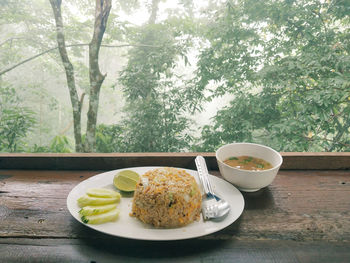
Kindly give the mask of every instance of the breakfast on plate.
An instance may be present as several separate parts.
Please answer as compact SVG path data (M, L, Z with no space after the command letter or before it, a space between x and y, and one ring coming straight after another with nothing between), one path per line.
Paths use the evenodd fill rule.
M117 204L120 200L121 196L118 192L111 190L103 188L91 188L86 191L86 194L80 197L77 201L78 206L82 209L79 212L82 222L90 224L99 224L103 223L117 220L120 211L117 207Z
M137 218L143 222L158 228L167 228L180 227L199 220L200 216L202 199L201 193L198 185L194 177L184 170L170 167L163 167L147 171L141 176L133 170L123 170L117 173L113 179L113 185L121 192L134 192L132 203L132 210L129 215ZM118 218L119 212L117 205L121 198L121 194L115 191L103 188L89 188L86 193L77 200L78 206L82 208L79 212L82 222L92 224L99 224L107 222L114 221Z
M258 170L265 170L273 168L273 166L268 162L260 158L258 158L250 156L234 156L224 160L224 163L232 167L240 169L257 171Z
M95 230L111 235L135 239L148 240L178 240L202 236L221 230L237 219L243 210L244 206L244 199L238 190L222 179L211 176L216 192L224 199L228 198L230 202L235 204L235 211L219 220L211 220L206 222L203 217L202 205L204 197L201 180L195 171L182 168L164 167L136 167L109 171L96 175L81 182L70 192L67 198L67 206L69 211L78 221Z
M192 222L199 220L200 216L202 199L200 190L198 185L194 178L184 170L168 167L164 167L151 170L146 172L137 183L133 198L131 216L138 218L143 222L152 225L156 227L169 228L185 226Z

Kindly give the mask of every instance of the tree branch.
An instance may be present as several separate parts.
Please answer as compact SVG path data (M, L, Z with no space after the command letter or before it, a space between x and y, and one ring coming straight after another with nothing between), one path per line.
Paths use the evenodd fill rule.
M7 43L8 42L12 42L14 40L25 39L27 38L17 37L13 37L15 38L11 38L7 39L4 41L0 43L0 47Z
M53 51L59 48L58 47L58 46L51 48L35 55L24 60L8 68L1 71L0 72L0 76L16 68L21 65L45 54ZM141 44L128 44L114 45L110 45L102 44L101 47L113 48L126 47L145 47L158 48L162 46L147 45ZM67 48L70 47L89 46L89 44L87 43L83 43L79 44L76 44L66 45Z

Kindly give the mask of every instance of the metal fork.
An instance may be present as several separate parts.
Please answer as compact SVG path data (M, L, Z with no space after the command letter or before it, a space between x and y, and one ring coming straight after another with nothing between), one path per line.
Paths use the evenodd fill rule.
M209 175L205 160L202 156L197 156L195 159L196 166L200 181L203 187L205 195L202 202L202 213L205 220L211 219L220 218L227 214L230 209L228 202L215 195L211 184L209 179Z

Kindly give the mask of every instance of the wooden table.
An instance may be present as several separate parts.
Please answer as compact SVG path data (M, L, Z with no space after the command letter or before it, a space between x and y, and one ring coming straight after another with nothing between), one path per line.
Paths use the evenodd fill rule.
M179 241L139 241L109 236L92 230L76 221L69 213L66 206L66 198L71 189L80 182L103 171L126 167L150 165L163 165L193 168L194 153L186 154L170 154L50 155L0 154L0 262L164 262L350 262L350 154L301 154L283 153L284 165L272 185L255 193L243 193L245 201L245 208L240 218L228 227L216 233L198 238ZM212 174L219 176L213 153L205 154ZM90 170L76 170L87 168ZM319 167L323 169L309 169Z

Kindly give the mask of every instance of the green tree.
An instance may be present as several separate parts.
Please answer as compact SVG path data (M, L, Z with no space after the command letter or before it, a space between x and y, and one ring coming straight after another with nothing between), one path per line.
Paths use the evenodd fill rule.
M50 0L56 24L56 32L58 48L60 55L66 74L67 84L70 94L73 112L74 128L74 132L76 147L76 151L86 151L88 152L95 151L96 140L95 142L97 117L99 102L99 96L101 87L105 77L100 71L98 60L103 37L107 24L107 22L111 8L111 0L96 1L95 20L93 34L91 41L89 44L89 77L90 81L89 100L89 105L85 143L84 148L82 144L81 127L81 113L82 103L77 91L73 65L70 60L67 52L61 8L62 0Z
M234 98L230 105L223 108L213 119L213 125L205 126L202 133L204 141L201 145L206 145L205 150L213 150L222 144L235 141L249 141L265 143L283 151L348 151L350 147L349 129L350 125L350 74L349 15L350 6L348 1L328 1L322 2L316 1L266 1L262 2L250 1L228 1L223 9L215 15L215 21L210 24L207 35L211 45L201 53L198 70L196 90L205 90L210 81L217 81L218 87L213 91L212 96L221 96L228 93L233 94Z
M115 13L110 14L111 6L111 1L96 1L95 10L88 1L70 1L52 0L50 9L46 2L38 1L32 3L20 1L7 1L1 4L1 19L4 30L0 31L6 40L0 43L2 48L0 55L1 66L0 76L7 74L18 67L34 60L41 60L45 66L43 71L56 77L57 73L63 71L62 75L66 77L66 84L68 88L71 104L75 145L76 151L95 151L95 133L97 122L100 90L106 76L100 72L98 61L100 47L122 47L129 46L129 44L114 44L118 41L126 41L123 32L127 23L120 20L118 11L129 12L138 6L138 2L120 1L115 3ZM89 104L87 116L86 135L82 141L82 108L85 97ZM89 66L85 65L83 61L85 47L89 47ZM111 26L107 28L107 21L109 17ZM90 36L92 27L94 29L92 40ZM55 33L50 25L57 27ZM55 19L53 25L52 20L52 11ZM102 39L105 34L105 43L102 43ZM53 60L49 63L48 55ZM41 149L38 145L36 149Z
M25 136L46 135L45 147L40 141L33 151L72 151L67 133L73 126L76 151L94 151L96 146L96 151L166 151L199 150L212 151L224 143L235 141L249 141L267 144L284 151L349 151L350 103L350 72L349 45L350 4L348 0L255 1L251 0L227 1L223 4L217 1L208 1L207 9L200 13L191 0L180 1L177 8L160 13L160 0L113 2L113 10L105 9L104 18L94 15L95 7L88 1L71 1L51 0L51 9L48 1L22 1L13 0L0 2L0 76L3 82L10 83L18 97L26 97L24 102L6 106L2 114L3 123L11 123L19 131L10 135L10 126L2 126L2 149L11 151L28 150ZM97 125L98 110L100 106L99 95L103 84L107 88L105 77L99 70L98 60L100 47L130 47L125 58L117 57L115 64L124 65L114 87L122 86L125 104L122 121L111 125ZM231 96L233 100L219 110L210 124L203 127L201 137L194 141L189 110L201 109L203 102L222 96ZM140 27L122 20L121 15L145 4L149 12L148 21ZM199 53L196 76L188 82L188 54ZM82 111L84 99L89 105L86 135L82 130L84 126ZM57 96L56 90L62 90L61 98L69 93L70 102L63 104ZM96 32L91 42L91 28ZM36 118L40 125L35 125L31 118ZM16 143L9 143L13 134L15 139ZM53 114L61 121L54 123ZM109 111L122 114L112 107ZM59 125L61 132L52 131ZM36 114L27 110L29 105ZM192 59L192 69L197 61ZM122 99L115 104L122 105ZM67 123L67 118L75 120ZM31 128L20 131L25 126Z
M162 152L179 151L188 149L191 141L189 120L186 116L186 89L183 85L181 77L175 75L173 69L175 68L179 58L187 59L186 54L188 48L190 44L189 38L182 38L179 28L184 26L184 20L174 19L156 23L159 0L153 0L150 9L150 14L148 23L133 31L133 40L137 43L143 43L150 46L132 48L128 53L129 58L128 63L121 73L120 81L123 85L123 90L126 98L125 115L123 125L129 152L150 152L158 151Z

